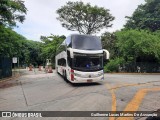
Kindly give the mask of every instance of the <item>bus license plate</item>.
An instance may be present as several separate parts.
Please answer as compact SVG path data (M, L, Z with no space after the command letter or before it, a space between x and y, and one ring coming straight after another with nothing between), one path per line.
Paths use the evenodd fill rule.
M87 82L92 82L93 80L92 79L88 79Z

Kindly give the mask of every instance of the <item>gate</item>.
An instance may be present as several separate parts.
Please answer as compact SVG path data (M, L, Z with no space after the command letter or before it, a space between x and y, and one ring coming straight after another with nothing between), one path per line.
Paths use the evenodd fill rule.
M148 62L138 62L136 63L131 63L123 65L123 67L122 71L125 72L135 72L150 73L160 73L160 63Z
M1 57L0 55L0 79L12 76L12 59L8 57Z

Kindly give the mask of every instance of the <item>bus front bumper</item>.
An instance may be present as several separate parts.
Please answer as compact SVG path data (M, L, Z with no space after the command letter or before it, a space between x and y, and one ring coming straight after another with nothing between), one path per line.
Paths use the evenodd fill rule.
M74 76L74 80L70 81L73 83L91 83L100 82L104 81L104 75L102 75L97 77L91 78L85 78Z

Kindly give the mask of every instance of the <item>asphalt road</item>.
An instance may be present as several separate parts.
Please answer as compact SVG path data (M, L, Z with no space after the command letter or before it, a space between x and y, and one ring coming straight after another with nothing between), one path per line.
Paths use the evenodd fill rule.
M84 84L78 84L74 85L63 80L62 77L56 74L54 70L53 73L38 72L38 70L32 71L25 70L21 70L23 74L21 77L12 79L8 81L0 82L0 111L155 111L160 109L160 75L155 75L133 74L105 74L105 79L102 83ZM83 120L132 120L136 119L141 120L145 120L146 117L96 117L67 117L69 118L61 117L49 117L47 118L33 118L37 120L41 119L58 120L76 120L74 119ZM23 118L0 118L1 119L9 119L14 120L21 119Z

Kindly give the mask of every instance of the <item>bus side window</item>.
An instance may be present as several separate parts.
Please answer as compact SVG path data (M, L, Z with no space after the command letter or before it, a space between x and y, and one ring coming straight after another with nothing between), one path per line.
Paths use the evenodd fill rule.
M69 67L71 67L71 62L72 64L71 60L72 60L70 56L70 51L67 50L67 62Z
M62 58L61 61L62 62L62 66L66 66L66 59Z
M61 59L58 59L58 65L61 66L62 66L62 64Z
M58 59L58 65L61 66L66 66L66 59L62 58L60 59Z

